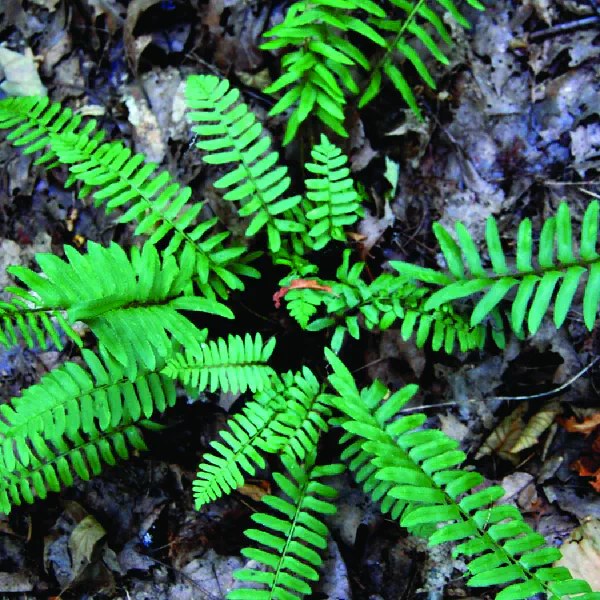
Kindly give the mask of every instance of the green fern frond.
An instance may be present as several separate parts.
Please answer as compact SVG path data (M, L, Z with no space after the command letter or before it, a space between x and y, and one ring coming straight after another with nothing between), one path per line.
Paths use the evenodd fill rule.
M301 196L283 197L291 183L286 167L278 166L278 153L270 150L270 137L263 135L263 127L244 103L238 103L240 94L237 89L229 87L229 82L213 76L189 76L186 88L186 98L188 106L195 110L189 114L190 119L201 123L192 129L202 140L196 143L197 147L208 152L203 161L216 165L235 163L236 168L215 182L215 188L234 188L225 194L224 199L243 202L240 215L245 217L254 215L246 231L247 236L255 235L266 226L269 247L272 252L279 252L282 234L305 231L305 226L290 216L290 210L301 201Z
M271 379L275 374L272 368L265 364L271 356L275 346L275 338L272 338L264 345L261 336L258 332L253 340L249 333L244 337L229 335L228 340L220 338L215 341L208 341L201 344L201 352L198 354L191 350L176 354L167 360L167 365L161 372L169 377L179 379L186 385L200 392L209 387L212 393L219 389L225 392L243 393L250 389L253 393L271 386Z
M183 246L190 246L195 250L198 281L205 294L209 295L213 290L223 298L227 297L228 289L244 290L244 285L239 275L257 278L259 273L239 258L246 250L242 247L223 248L222 243L230 234L226 232L206 238L207 232L215 226L217 218L196 224L203 203L189 204L192 192L189 187L181 187L164 171L157 174L157 164L144 163L144 155L133 153L120 142L102 143L105 133L101 131L90 137L96 125L93 120L81 129L81 117L73 115L71 110L56 104L48 105L48 98L10 98L0 101L0 128L17 128L6 137L16 145L24 146L24 153L30 153L47 148L48 150L36 163L56 160L51 166L62 164L70 165L69 185L78 180L84 183L79 197L84 197L94 190L95 205L106 204L107 213L128 204L129 208L118 220L121 224L138 219L135 235L149 235L149 243L154 244L169 239L164 254L165 258L175 253Z
M182 252L179 265L172 255L161 261L154 246L146 243L141 253L134 247L130 260L120 247L113 243L108 249L89 241L87 254L81 254L71 247L65 246L66 262L51 254L37 254L36 259L45 277L26 268L17 266L9 267L9 272L24 283L39 299L41 308L66 310L70 323L80 320L86 323L99 340L100 347L112 355L125 367L130 378L135 378L138 364L151 371L156 368L156 356L166 358L172 350L168 333L185 347L200 353L200 345L206 335L180 314L178 310L197 311L233 318L233 313L225 306L213 300L199 296L181 295L190 290L195 260L193 249L189 246Z
M382 18L373 17L370 21L375 29L381 29L383 36L387 31L395 35L385 39L384 51L371 71L368 83L359 101L359 107L364 106L379 94L382 81L382 72L386 75L415 114L422 119L422 114L412 90L401 71L396 64L396 56L410 63L426 84L434 90L436 85L427 66L419 54L409 42L416 38L436 61L444 65L450 64L448 59L437 43L427 30L432 29L447 45L452 46L452 39L442 19L430 6L437 4L453 16L458 24L465 28L470 28L470 24L451 0L390 0L392 4L401 10L405 16L401 19L393 19L386 15ZM467 0L468 5L483 11L485 7L476 0Z
M261 452L277 452L280 448L280 440L270 432L270 426L279 413L286 408L280 397L268 394L269 389L255 395L255 400L246 404L241 413L233 416L227 421L231 431L223 430L218 433L225 442L213 441L211 445L215 452L205 454L193 484L193 492L196 510L239 487L244 484L244 476L242 470L252 476L256 475L256 466L263 469L266 464Z
M307 198L316 206L306 214L308 220L312 222L312 226L308 233L314 240L313 246L314 250L321 250L331 239L344 242L346 238L343 227L355 223L363 214L359 196L355 189L353 180L349 177L350 169L345 166L348 160L336 146L330 143L326 136L322 134L320 143L312 148L311 153L314 163L306 163L305 168L311 173L316 174L317 178L305 180L307 190Z
M379 384L377 392L359 393L350 372L330 349L325 355L335 371L329 380L339 395L331 401L347 416L341 423L348 433L342 441L355 440L345 451L346 458L354 457L350 468L367 481L375 500L383 494L400 502L401 510L396 510L395 518L400 517L401 526L425 528L430 545L460 541L454 554L466 556L470 576L466 584L473 587L510 584L495 597L501 600L523 600L542 592L557 600L565 595L580 594L581 600L597 600L600 594L594 593L586 582L572 579L568 569L550 567L562 555L557 548L544 547L545 539L527 525L516 507L493 504L504 496L504 490L499 485L480 489L485 480L476 472L455 468L465 461L466 455L457 449L458 443L439 430L421 428L426 419L425 415L416 414L395 418L403 406L415 393L417 386L407 386L389 397L386 389Z
M302 371L294 374L290 372L283 374L280 381L275 380L272 389L263 392L274 401L284 401L286 409L280 412L270 425L274 443L279 447L278 451L291 456L295 455L300 462L309 454L316 450L319 439L322 434L328 431L328 420L332 413L328 397L323 391L322 386L308 367L303 367Z
M264 91L268 93L276 93L288 87L285 93L270 111L269 115L275 115L293 107L293 112L288 122L283 144L288 144L295 136L299 127L312 113L337 134L347 137L347 133L343 125L345 98L340 83L353 94L359 91L349 67L357 64L368 70L369 62L362 52L344 36L344 32L353 30L377 43L385 43L366 21L355 17L349 12L360 8L374 15L385 16L384 11L374 2L355 2L351 0L329 0L308 3L298 2L290 7L283 22L266 33L265 37L276 38L261 45L261 49L280 49L289 45L299 47L296 51L287 54L281 61L283 74Z
M315 453L306 456L304 464L300 465L290 456L282 455L282 461L291 477L278 473L274 473L274 479L289 500L267 495L261 500L279 514L275 516L264 513L255 513L251 518L261 529L249 529L244 532L247 537L268 549L246 548L241 551L243 555L269 568L269 571L248 568L235 571L233 577L237 580L265 585L265 589L245 588L232 590L227 596L228 600L263 600L271 598L290 600L297 598L296 593L303 595L312 593L308 581L314 582L319 580L318 568L323 564L319 552L327 547L328 529L319 518L314 516L333 514L337 511L330 501L338 495L335 489L318 481L322 477L337 475L344 471L343 465L338 464L315 466Z
M29 463L23 464L21 457L6 456L4 447L0 452L0 513L9 514L13 505L21 505L23 501L31 504L35 501L34 492L41 499L46 498L48 491L57 492L63 487L72 485L74 474L86 481L102 472L102 462L113 466L116 462L116 457L127 459L130 453L130 449L143 450L147 449L138 427L131 425L122 425L116 429L103 432L96 430L74 445L61 437L53 439L50 445L42 438L32 440L32 447L21 444L18 448L19 453L23 452Z
M486 338L486 328L478 324L473 326L448 303L430 310L427 305L430 288L419 287L407 277L398 277L388 274L382 274L369 284L360 279L364 264L360 262L350 266L349 260L351 251L346 249L343 256L343 261L337 272L338 281L322 281L331 288L333 293L320 294L327 315L308 324L307 330L316 331L336 325L336 331L332 340L332 349L339 351L347 330L354 339L360 339L359 316L366 329L388 329L398 320L402 339L409 340L414 334L417 347L423 347L430 338L433 350L443 349L448 353L452 352L457 341L462 352L482 347ZM504 342L500 318L491 334L501 348ZM313 290L294 290L299 295Z
M68 362L44 376L39 383L24 390L20 397L16 397L0 407L0 511L10 513L11 504L20 505L23 499L29 503L34 502L32 488L42 500L49 491L60 491L61 487L71 485L74 473L87 480L101 471L100 459L111 465L115 464L113 449L121 458L128 458L126 439L136 449L146 449L135 424L146 425L146 420L176 403L176 389L171 379L156 372L139 372L134 380L128 379L122 366L109 357L103 361L85 348L82 352L86 369L74 362Z
M50 148L52 141L56 137L75 134L79 136L86 137L92 134L96 128L96 120L90 120L82 128L82 116L73 114L70 108L62 108L60 104L50 104L48 97L10 97L0 101L0 129L14 129L5 138L15 146L22 148L22 152L26 155L45 150L44 154L36 160L34 164L42 164L56 159L56 153ZM101 142L105 134L102 130L94 135L93 140L97 143Z
M509 268L494 217L488 218L486 229L486 244L492 268L489 272L483 266L483 259L468 231L459 221L456 225L457 243L450 233L439 224L434 224L434 231L450 271L449 275L398 261L389 263L403 275L442 287L426 299L425 308L433 311L443 303L485 292L475 305L471 318L471 325L476 326L491 313L513 288L517 289L512 305L509 321L514 331L521 334L525 320L531 335L537 331L556 291L554 306L554 321L557 328L563 324L570 309L580 281L585 272L588 276L583 301L584 320L588 329L592 331L596 320L600 298L600 256L596 250L598 243L598 224L599 202L591 202L584 214L578 249L573 245L571 216L567 203L561 203L556 216L545 221L541 232L536 262L533 257L534 244L530 219L526 219L519 225L515 268Z
M18 343L17 335L19 332L29 348L36 345L45 350L48 346L46 334L59 351L65 347L61 338L61 331L76 344L81 347L82 342L77 332L72 329L60 310L46 309L39 306L39 299L33 296L24 290L16 287L10 287L3 290L14 295L8 302L0 300L0 343L8 348Z

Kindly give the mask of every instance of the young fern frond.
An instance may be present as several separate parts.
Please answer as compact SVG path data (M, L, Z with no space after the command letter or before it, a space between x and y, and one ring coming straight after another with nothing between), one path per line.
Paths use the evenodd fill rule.
M305 231L305 225L297 220L290 212L301 200L301 196L283 197L291 183L286 167L277 165L279 154L270 150L271 141L268 135L263 135L263 127L244 103L238 103L240 95L239 90L230 87L228 81L212 76L189 76L186 88L187 105L195 111L189 113L190 119L199 123L193 130L202 139L195 145L209 153L204 158L205 163L217 165L235 163L236 168L215 182L215 188L234 188L225 193L224 200L243 202L239 214L245 217L254 215L246 231L246 236L253 236L266 226L269 249L276 254L281 247L281 235L292 232L300 233Z
M462 352L482 347L486 337L486 327L479 325L471 326L449 303L433 309L427 309L428 287L418 287L408 277L396 277L389 274L382 274L369 285L360 278L365 263L356 263L350 267L349 259L352 252L345 250L342 264L336 272L338 280L322 282L331 288L332 294L309 290L294 290L298 296L304 292L318 294L328 316L312 321L306 328L310 331L316 331L335 325L336 329L332 339L332 347L336 352L341 348L346 330L355 339L360 339L359 315L367 329L386 329L392 326L396 321L400 321L400 334L405 341L414 335L418 347L423 347L430 337L432 348L437 351L442 348L448 353L452 352L457 341ZM497 328L491 332L497 344L502 347L504 340L501 329ZM501 319L496 322L501 325Z
M224 305L200 296L181 295L190 291L195 259L193 249L189 246L182 252L179 265L172 255L161 262L154 246L146 243L141 253L134 247L130 259L118 245L113 243L108 249L89 241L87 254L81 254L72 247L65 246L66 262L51 254L37 254L36 259L45 277L29 269L18 266L9 267L9 272L24 283L39 299L39 306L46 309L67 310L69 324L79 320L86 323L99 340L101 351L106 351L113 356L125 367L129 378L135 378L139 365L150 371L155 369L158 357L166 358L171 352L171 336L187 348L201 352L199 343L204 341L205 335L181 314L178 310L197 311L233 318L233 313Z
M321 250L331 239L346 242L346 237L343 227L355 223L363 213L360 203L360 198L354 187L354 182L349 176L350 170L346 165L348 158L334 145L330 143L326 136L322 134L320 144L313 146L311 153L314 163L305 163L305 169L318 177L305 180L308 200L314 204L315 208L307 212L306 217L312 226L307 234L314 239L313 250Z
M301 466L291 457L283 454L282 461L291 478L279 473L274 473L274 479L289 500L273 496L265 496L261 501L277 512L278 516L256 512L251 518L261 528L249 529L244 532L247 537L268 549L244 548L241 553L248 558L268 567L269 571L248 568L235 571L233 577L238 580L265 585L265 589L245 588L232 590L227 596L228 600L261 600L276 598L291 600L298 598L297 594L311 594L311 587L307 581L316 582L319 578L318 568L323 564L319 552L327 547L328 529L317 516L336 513L336 508L329 502L338 495L335 489L318 481L322 477L336 475L344 472L344 465L338 464L315 466L316 453L310 453Z
M276 375L272 368L266 364L275 347L275 338L271 338L265 345L259 332L254 339L247 333L244 338L230 335L227 341L221 338L201 343L201 353L196 353L192 350L187 350L183 353L177 353L167 360L166 367L161 371L167 376L181 380L181 382L199 392L209 388L212 393L220 388L223 392L244 393L249 389L254 393L271 386L271 378Z
M129 459L130 449L143 450L147 449L138 427L131 424L122 424L116 428L105 431L95 430L75 443L66 440L63 436L54 438L50 443L41 437L31 439L32 447L26 446L24 442L18 447L19 457L5 455L5 447L0 452L0 513L9 514L13 505L21 505L23 501L32 504L35 500L34 491L40 499L46 498L48 491L57 492L63 487L72 485L74 474L86 481L102 472L102 462L112 466L116 464L116 458ZM139 425L151 427L153 424L140 421ZM23 462L22 456L26 457L27 464Z
M281 411L285 410L285 404L277 395L273 396L266 391L256 395L255 400L246 404L241 413L232 416L227 422L231 431L222 430L219 434L226 444L214 440L211 445L215 452L205 454L193 484L193 492L196 510L239 487L244 484L244 476L242 470L252 476L256 475L256 466L263 469L266 464L261 452L277 452L280 448L280 439L270 433L270 425Z
M327 394L323 393L322 386L308 367L303 367L302 371L295 374L289 372L282 375L281 381L275 380L273 388L265 391L266 396L277 396L285 401L285 410L281 411L273 421L269 429L280 448L280 452L294 456L301 461L309 454L316 450L320 436L328 431L328 420L332 413Z
M359 49L343 36L346 31L353 30L381 45L385 45L385 41L365 20L352 15L350 11L361 9L373 15L385 18L385 11L372 1L358 2L348 0L318 1L309 3L297 2L290 7L283 22L266 33L265 37L276 38L261 45L261 49L279 49L289 45L298 46L297 50L286 55L281 62L283 74L264 91L268 93L276 93L288 87L285 93L270 111L269 115L277 115L293 106L293 112L288 122L283 144L288 144L295 136L299 127L310 115L314 114L337 134L348 137L343 124L345 99L338 81L351 93L356 94L359 90L348 67L358 64L368 71L370 62Z
M509 322L516 333L522 333L525 320L531 335L537 331L557 289L554 304L554 322L557 327L562 326L570 309L580 281L584 273L588 274L583 301L584 322L589 330L594 329L600 298L600 256L597 251L599 204L595 199L588 207L584 214L578 250L573 244L571 215L567 203L561 203L556 216L545 221L541 232L536 262L533 258L533 237L530 219L526 219L520 223L517 239L516 264L514 269L508 266L494 217L488 218L486 229L486 244L492 268L489 273L483 266L482 257L468 231L459 221L456 225L457 243L446 229L436 222L433 227L450 271L450 275L399 261L389 263L404 276L441 287L426 300L425 309L434 310L444 303L485 292L475 305L471 318L471 325L475 326L489 315L514 287L518 289L512 304Z
M407 39L409 35L419 40L434 58L443 65L447 65L449 61L434 39L425 28L432 28L447 45L452 46L452 39L441 18L430 6L437 4L451 14L458 24L465 28L470 28L470 24L457 8L452 0L390 0L393 5L402 11L403 19L393 19L387 15L382 18L371 18L371 24L377 29L393 34L391 38L385 39L385 50L377 61L370 74L369 82L359 100L360 108L377 96L380 90L382 79L382 71L387 76L409 106L418 117L422 119L422 114L410 86L399 68L394 64L397 53L404 60L412 64L418 74L429 87L435 89L436 85L425 63ZM469 5L483 11L485 7L477 0L466 0Z
M515 506L493 504L505 495L502 487L492 486L471 492L485 482L477 472L455 468L465 461L466 455L457 449L458 443L439 430L421 429L425 419L424 415L413 414L395 419L402 407L415 394L416 386L408 386L388 397L387 390L379 384L378 393L358 393L352 375L332 351L326 349L326 356L335 371L329 380L339 395L331 400L347 417L340 422L355 441L345 452L349 457L357 455L350 469L363 465L358 473L366 474L375 499L379 498L382 492L406 505L395 516L403 527L423 527L431 545L460 540L454 554L467 557L469 576L466 584L473 587L510 584L495 597L500 600L523 600L542 592L556 600L576 593L581 600L598 600L600 593L592 593L588 583L572 579L568 569L550 567L562 555L558 549L544 546L544 538L532 530ZM381 481L376 487L374 480Z
M3 290L14 295L8 302L0 300L0 343L8 348L17 344L18 340L17 334L20 333L29 348L36 345L45 350L48 346L46 334L58 350L62 350L64 345L61 339L61 331L76 344L81 347L82 342L77 332L72 329L60 310L48 309L39 306L39 299L33 296L24 290L16 287L10 287Z
M245 289L239 276L258 277L258 272L239 257L246 252L243 247L223 248L222 243L230 234L223 233L204 239L207 233L216 224L217 218L196 224L203 203L189 204L191 189L175 183L167 172L157 173L157 165L144 162L144 155L136 154L119 142L102 143L105 134L102 130L90 139L90 134L95 128L95 121L90 121L84 128L80 128L81 117L72 115L72 111L57 104L48 105L47 98L12 98L0 101L0 128L18 127L6 137L15 144L24 147L24 152L29 153L48 148L47 152L36 162L56 161L51 166L62 164L70 165L69 185L78 180L84 183L79 197L84 197L94 190L95 205L106 204L107 213L129 203L129 209L118 220L121 224L138 219L135 235L150 235L148 243L157 244L169 235L169 242L164 252L165 258L175 253L183 246L190 246L195 251L198 282L205 294L210 295L213 291L226 299L229 289Z

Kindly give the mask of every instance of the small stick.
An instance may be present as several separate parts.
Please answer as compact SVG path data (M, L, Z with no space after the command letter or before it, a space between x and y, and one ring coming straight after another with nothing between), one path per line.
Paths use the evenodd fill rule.
M539 31L537 31L529 35L529 41L534 42L540 41L544 38L565 33L600 23L600 16L593 15L593 16L586 17L573 21L561 24Z
M526 396L495 396L489 399L496 400L500 400L519 401L528 400L551 396L561 392L567 388L586 373L588 371L600 360L600 356L598 356L587 366L559 387L549 391L537 394Z

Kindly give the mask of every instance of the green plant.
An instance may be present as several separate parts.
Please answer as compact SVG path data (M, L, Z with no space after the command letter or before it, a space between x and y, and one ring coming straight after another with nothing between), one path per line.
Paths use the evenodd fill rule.
M464 29L471 26L451 0L390 0L391 7L387 9L370 0L358 2L354 0L317 0L310 2L296 2L289 8L284 21L265 34L270 39L260 47L271 50L294 46L295 50L285 55L281 62L283 74L266 89L266 93L276 93L288 89L269 112L273 116L292 108L283 144L289 143L295 136L299 127L309 116L314 115L337 134L346 136L344 108L346 100L342 87L352 94L360 94L359 108L365 105L379 94L382 82L382 73L386 75L415 114L422 119L422 114L410 85L397 65L398 59L409 62L423 81L434 90L436 85L428 67L412 44L416 39L428 54L443 65L449 64L448 59L429 31L438 36L448 45L452 45L452 39L444 23L433 7L444 8ZM357 75L349 69L359 65L366 73L367 82L361 90L355 81ZM376 47L372 58L368 59L358 46ZM466 0L469 5L483 11L485 7L477 0Z
M346 333L359 340L361 327L386 329L399 320L401 335L444 351L482 349L489 329L496 344L504 345L503 306L512 304L508 324L520 336L525 315L532 334L548 310L558 280L563 279L555 299L554 319L562 326L584 271L590 273L583 300L586 327L593 329L599 306L598 201L591 202L585 213L579 250L571 242L572 219L566 203L543 225L537 266L532 263L533 236L527 219L519 228L515 271L508 268L495 221L489 220L486 237L492 272L483 268L486 260L462 225L457 225L458 244L438 223L434 227L450 274L401 262L390 263L401 275L383 274L370 283L363 281L363 263L350 264L350 250L345 250L334 280L321 280L311 259L317 251L345 240L343 227L355 223L362 210L343 155L325 136L313 149L306 195L284 197L292 183L263 129L229 85L211 76L190 77L187 95L207 164L234 166L215 183L250 221L245 235L254 237L264 230L271 259L289 270L275 299L285 298L290 314L309 331L327 330L333 350L324 349L333 374L321 378L305 366L301 372L278 374L267 364L276 343L259 335L209 340L209 321L203 316L200 328L185 316L189 311L219 319L235 316L225 302L230 292L244 286L239 276L259 276L244 248L222 246L228 232L206 235L216 220L201 220L201 203L189 203L192 194L118 143L102 143L102 135L66 110L40 99L9 99L0 102L0 127L12 130L7 137L27 153L44 150L40 162L69 165L69 185L80 181L81 194L93 193L98 204L122 213L118 221L140 220L136 232L150 237L128 254L113 243L107 249L89 242L86 255L66 246L66 261L48 254L36 257L42 274L16 266L9 270L26 288L10 287L11 300L0 304L3 343L47 344L46 335L59 347L68 339L83 348L80 322L94 335L98 352L82 348L80 361L67 362L0 408L0 509L4 511L72 484L74 474L84 479L145 446L141 429L162 427L149 419L177 402L176 380L192 394L206 389L253 393L253 398L229 423L200 466L193 488L197 508L234 490L266 463L265 454L278 455L290 476L275 474L275 481L289 499L267 495L264 503L279 514L254 514L258 528L246 531L247 537L268 549L245 548L244 555L270 570L242 569L235 577L261 587L235 589L228 597L240 600L291 599L310 593L328 531L319 516L333 512L334 490L318 479L341 473L342 465L317 466L320 439L332 427L343 428L341 457L369 495L406 528L432 542L460 541L455 553L467 556L470 586L509 584L499 594L500 600L519 600L544 591L554 598L575 595L581 600L597 600L584 582L573 580L566 569L549 566L561 554L530 529L515 507L494 504L504 493L498 486L485 487L482 475L459 467L466 459L455 442L436 429L426 429L424 414L399 415L403 405L418 391L415 385L391 392L377 381L361 390L337 355ZM511 300L507 293L518 284L517 296Z

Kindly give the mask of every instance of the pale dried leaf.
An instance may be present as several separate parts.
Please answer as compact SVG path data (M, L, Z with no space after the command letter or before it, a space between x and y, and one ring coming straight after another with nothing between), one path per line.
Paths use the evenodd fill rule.
M562 559L554 565L568 567L574 578L586 580L590 585L593 591L600 592L600 521L595 518L591 518L573 531L570 536L560 549L563 555Z
M474 459L479 459L486 455L496 454L516 464L519 459L511 452L512 446L518 441L525 426L523 419L523 415L527 409L527 403L522 403L509 415L503 419L486 440L477 453Z
M41 81L33 54L30 48L26 48L24 54L20 54L4 48L0 48L0 67L4 72L5 81L0 86L0 87L6 94L16 96L47 96L47 90Z
M538 443L540 437L552 424L557 416L561 411L560 403L556 400L551 400L546 403L528 422L518 439L512 447L510 451L515 454L523 450L531 447Z
M106 535L106 531L98 521L92 516L88 515L81 521L77 525L72 532L68 542L68 546L71 552L73 564L72 577L74 580L91 561L94 550L99 541Z

